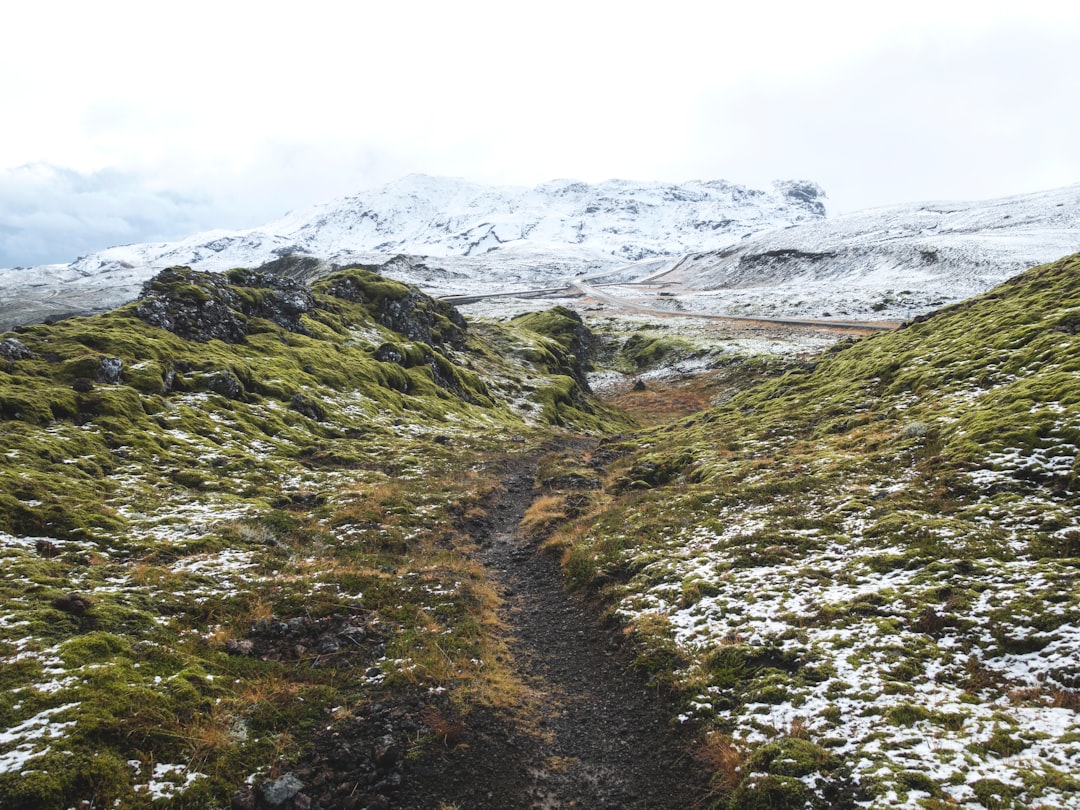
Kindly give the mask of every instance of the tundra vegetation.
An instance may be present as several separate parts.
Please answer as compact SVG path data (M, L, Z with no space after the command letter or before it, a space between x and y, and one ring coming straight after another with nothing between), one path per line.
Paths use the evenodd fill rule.
M627 421L587 395L581 365L560 339L521 325L465 324L453 309L358 267L337 272L308 288L248 270L218 276L173 267L147 284L141 300L107 314L20 329L0 341L0 558L0 807L63 808L74 806L223 806L246 780L300 754L319 730L364 712L386 694L421 693L433 702L430 724L409 743L418 751L437 743L446 718L517 699L497 630L497 598L472 556L468 525L499 481L491 460L529 449L554 431L607 432Z
M176 267L148 283L141 300L104 315L25 328L0 339L0 730L0 806L223 807L245 782L262 779L288 793L274 766L300 758L325 733L375 711L394 695L419 695L429 718L396 757L419 758L451 737L479 706L514 713L524 700L499 629L499 600L475 556L469 529L498 485L501 458L539 451L554 435L590 434L600 441L586 456L550 451L537 471L544 495L526 515L523 531L562 557L567 580L622 625L653 685L674 702L672 721L695 730L698 758L716 773L703 805L727 809L829 807L1073 807L1080 792L1080 584L1080 256L1032 270L985 295L881 335L837 343L813 358L756 356L741 343L721 350L655 324L629 333L610 323L598 338L568 309L466 324L454 310L361 268L347 268L306 287L248 270L215 277ZM605 367L645 376L658 365L690 364L680 385L653 383L600 403L585 382L601 378Z
M893 332L838 344L815 358L731 395L720 405L600 444L607 474L587 509L553 533L547 543L561 551L570 583L598 594L639 645L638 664L683 701L680 719L702 729L701 754L716 767L712 800L719 807L1077 807L1080 778L1080 382L1080 256L1029 271L984 295L921 318Z

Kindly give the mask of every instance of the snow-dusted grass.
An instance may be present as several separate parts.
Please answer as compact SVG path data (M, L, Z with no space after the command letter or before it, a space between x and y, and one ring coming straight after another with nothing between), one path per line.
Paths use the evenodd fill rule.
M510 325L481 325L455 348L435 349L380 326L362 304L324 300L304 335L263 327L241 344L187 342L121 312L38 327L20 335L34 357L0 365L0 696L0 807L147 806L222 807L245 780L299 754L327 724L326 706L351 707L393 696L396 689L435 690L467 706L468 695L492 705L510 685L493 615L498 599L468 555L473 542L458 524L483 515L482 500L495 484L500 467L484 460L518 452L550 431L552 421L593 430L620 423L578 388L554 339ZM102 357L120 357L125 376L117 385L92 381ZM357 271L352 279L374 296L414 293ZM225 368L240 387L226 396L209 388ZM373 356L382 344L392 344L402 363L376 361Z
M606 489L581 521L557 535L572 582L599 587L644 649L640 664L683 696L681 718L741 754L741 767L717 786L734 808L754 807L752 796L767 795L787 806L1080 808L1080 501L1076 496L1080 463L1080 350L1074 326L1080 267L1075 258L1043 269L973 303L897 332L835 347L813 363L734 395L722 406L614 444Z

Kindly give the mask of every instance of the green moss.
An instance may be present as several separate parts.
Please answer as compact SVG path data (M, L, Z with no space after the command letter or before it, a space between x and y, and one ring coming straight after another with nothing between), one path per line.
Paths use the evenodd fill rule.
M995 779L985 778L972 782L971 787L980 803L988 810L1012 810L1012 808L1020 806L1015 802L1016 792L1013 787Z
M751 756L749 765L752 772L763 772L777 776L802 777L824 770L831 770L837 766L838 760L826 750L808 740L786 737L756 748Z
M803 810L811 801L811 795L805 784L796 778L784 776L762 775L750 775L738 786L732 796L728 806L729 810Z

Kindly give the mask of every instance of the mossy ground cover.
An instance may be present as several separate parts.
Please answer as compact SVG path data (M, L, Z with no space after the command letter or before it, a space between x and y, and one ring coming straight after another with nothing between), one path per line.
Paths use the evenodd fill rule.
M435 304L425 304L402 285L354 269L319 283L297 330L233 312L247 334L235 342L187 340L135 317L134 307L22 330L13 335L33 356L0 362L0 705L0 806L16 808L184 806L224 806L244 779L303 752L315 731L399 689L445 694L458 710L516 700L496 627L497 598L472 556L467 527L498 480L488 463L509 453L526 452L558 424L574 430L612 430L626 424L583 392L557 339L523 327L486 324L464 333ZM385 304L404 301L431 309L425 327L437 347L384 326L389 311L397 323L411 312ZM192 273L178 294L196 306L213 295ZM264 295L248 287L235 292L246 306L264 306Z
M605 486L591 493L581 515L554 534L572 583L601 593L642 645L641 665L683 698L682 721L698 723L718 768L716 804L733 807L938 807L1077 806L1080 766L1080 669L1080 498L1080 256L1030 271L990 293L887 334L839 344L815 359L732 395L717 407L600 445ZM789 757L767 757L762 753L793 738L807 742Z

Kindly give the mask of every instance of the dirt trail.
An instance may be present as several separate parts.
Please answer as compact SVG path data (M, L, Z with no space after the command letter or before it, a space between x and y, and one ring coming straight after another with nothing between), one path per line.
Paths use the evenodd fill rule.
M669 728L670 712L640 674L628 668L631 653L619 645L620 634L604 628L586 604L564 590L558 563L528 544L516 533L519 522L535 496L532 483L536 460L507 462L502 493L477 537L482 560L502 590L517 672L541 697L540 735L525 735L500 718L471 716L467 744L446 752L442 763L427 763L406 777L401 807L512 809L593 808L599 810L691 808L704 791L704 781L693 758L686 753L686 738Z

